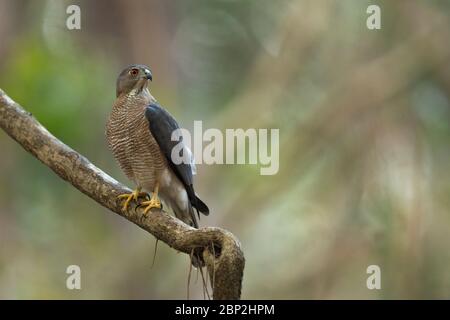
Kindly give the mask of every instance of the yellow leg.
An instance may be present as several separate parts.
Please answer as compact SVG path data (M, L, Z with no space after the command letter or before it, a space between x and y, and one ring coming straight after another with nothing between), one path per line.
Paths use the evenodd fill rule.
M151 199L149 201L145 201L141 203L141 205L147 206L144 210L144 214L147 214L152 208L156 208L160 209L161 207L161 203L158 197L159 187L159 183L156 183L154 191L153 191Z
M129 203L133 200L137 202L139 197L143 196L147 196L147 193L143 192L141 192L141 187L137 187L132 193L126 194L122 194L117 197L119 199L126 199L123 206L123 210L125 211L128 209Z

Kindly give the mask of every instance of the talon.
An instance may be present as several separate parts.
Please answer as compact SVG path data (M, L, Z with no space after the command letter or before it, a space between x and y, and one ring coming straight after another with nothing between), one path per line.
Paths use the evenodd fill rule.
M122 194L117 196L118 199L126 199L122 208L123 211L126 211L128 209L129 205L132 200L136 201L137 204L138 202L139 197L148 197L148 194L140 191L142 189L138 188L137 189L132 192L133 193L126 194Z
M148 206L144 209L144 213L142 218L147 216L148 210L149 212L152 208L156 208L161 209L162 207L161 203L158 197L159 186L159 182L158 181L155 185L154 190L150 199L151 200L141 202L139 205L140 206Z
M148 201L145 201L140 204L146 206L147 206L144 210L144 215L145 215L153 208L161 209L162 207L160 200L156 198L152 198Z

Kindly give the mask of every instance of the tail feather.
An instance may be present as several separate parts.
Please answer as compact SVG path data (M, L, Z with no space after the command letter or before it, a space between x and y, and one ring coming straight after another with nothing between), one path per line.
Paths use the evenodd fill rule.
M191 226L198 229L199 226L198 223L197 219L194 213L193 207L191 206L189 206L189 210L190 218L192 219L190 219L192 223Z
M186 187L186 191L191 205L197 210L197 214L200 212L207 216L208 214L209 216L209 209L205 203L197 196L195 192L192 183L190 186Z
M192 206L190 204L188 210L182 210L175 205L171 207L176 217L185 223L195 228L198 228L198 222L196 217L195 216L194 211Z
M206 216L210 215L209 214L209 209L207 205L197 196L195 196L195 200L192 204L192 206L196 208L198 214L198 212L200 212Z
M197 229L199 227L197 219L195 215L193 206L191 205L190 204L188 209L189 213L181 211L176 210L176 208L173 208L175 215L181 220L187 224ZM192 265L196 268L202 268L205 264L198 250L194 250L194 251L191 255L191 261Z

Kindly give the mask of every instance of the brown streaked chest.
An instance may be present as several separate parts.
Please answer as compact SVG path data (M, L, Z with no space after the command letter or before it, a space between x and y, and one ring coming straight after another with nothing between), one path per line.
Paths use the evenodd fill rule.
M107 138L110 148L126 175L137 184L148 188L152 187L162 171L166 166L165 159L156 141L151 134L148 121L145 116L145 108L153 97L149 96L133 95L128 95L119 97L114 104L107 126Z

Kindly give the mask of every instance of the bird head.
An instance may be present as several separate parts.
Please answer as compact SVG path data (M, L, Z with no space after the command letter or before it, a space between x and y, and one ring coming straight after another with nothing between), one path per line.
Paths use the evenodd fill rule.
M117 97L122 94L127 94L135 90L136 93L140 93L147 88L148 82L149 80L152 81L152 73L149 67L143 65L139 65L135 64L127 67L120 73L117 79L116 88L116 95Z

